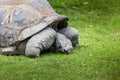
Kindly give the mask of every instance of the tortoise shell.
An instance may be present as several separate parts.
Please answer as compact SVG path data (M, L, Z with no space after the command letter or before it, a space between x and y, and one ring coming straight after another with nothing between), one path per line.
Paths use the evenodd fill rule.
M67 26L66 23L67 25L68 18L65 16L60 15L56 13L48 2L47 0L0 0L0 47L14 46L15 45L21 41L22 41L30 37L39 32L45 28L49 26L49 27L53 27L56 30Z

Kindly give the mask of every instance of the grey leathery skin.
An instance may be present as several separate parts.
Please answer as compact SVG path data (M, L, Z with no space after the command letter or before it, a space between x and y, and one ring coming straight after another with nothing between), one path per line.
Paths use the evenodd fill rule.
M14 46L8 46L10 47L0 48L0 54L7 55L13 55L18 53L16 52L15 51L16 47Z
M16 45L16 51L20 53L18 54L23 54L24 55L25 54L26 46L27 43L30 38L29 38L25 40L20 42L20 43Z
M63 35L59 33L57 33L56 38L56 40L54 44L55 44L55 47L57 51L64 53L71 53L72 49L73 49L71 41L66 37Z
M40 52L47 49L51 47L51 46L54 42L55 41L56 33L52 28L49 27L45 29L37 34L36 34L29 39L27 43L25 52L26 56L31 57L39 57L40 56Z
M60 29L58 32L64 35L69 39L71 39L69 40L73 43L72 44L74 48L78 43L79 45L79 34L78 30L72 27L68 27L66 28Z

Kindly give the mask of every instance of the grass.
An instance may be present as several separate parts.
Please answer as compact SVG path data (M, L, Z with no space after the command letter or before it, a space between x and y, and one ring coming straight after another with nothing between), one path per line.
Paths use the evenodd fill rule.
M48 53L44 54L40 57L34 59L28 58L22 55L20 56L8 56L0 55L0 80L120 80L120 4L119 6L120 0L100 0L102 1L96 0L69 0L69 2L64 0L63 1L59 0L49 0L49 1L58 13L67 15L70 19L69 24L69 26L73 26L79 30L80 34L80 44L73 50L72 54L68 55L57 53Z

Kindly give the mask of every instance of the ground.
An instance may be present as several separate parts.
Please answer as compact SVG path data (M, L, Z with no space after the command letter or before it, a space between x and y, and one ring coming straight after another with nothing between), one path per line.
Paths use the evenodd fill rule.
M0 55L0 80L120 80L120 4L119 6L120 0L68 0L48 0L52 5L55 10L60 14L62 14L66 15L70 18L69 22L69 26L72 26L78 29L80 34L80 42L78 46L74 48L73 52L69 55L67 55L59 53L47 53L38 58L32 59L22 55L20 56L10 56Z

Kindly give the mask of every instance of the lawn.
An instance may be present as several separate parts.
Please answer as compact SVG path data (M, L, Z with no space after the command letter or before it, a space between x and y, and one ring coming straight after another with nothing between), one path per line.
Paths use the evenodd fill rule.
M27 57L23 55L19 56L10 56L0 55L0 80L120 80L120 4L120 0L48 0L52 5L55 10L60 14L62 14L66 15L70 18L69 22L69 26L72 26L78 29L80 34L80 42L78 46L74 48L74 49L71 54L68 55L59 53L48 53L42 54L42 56L38 58L32 59Z

